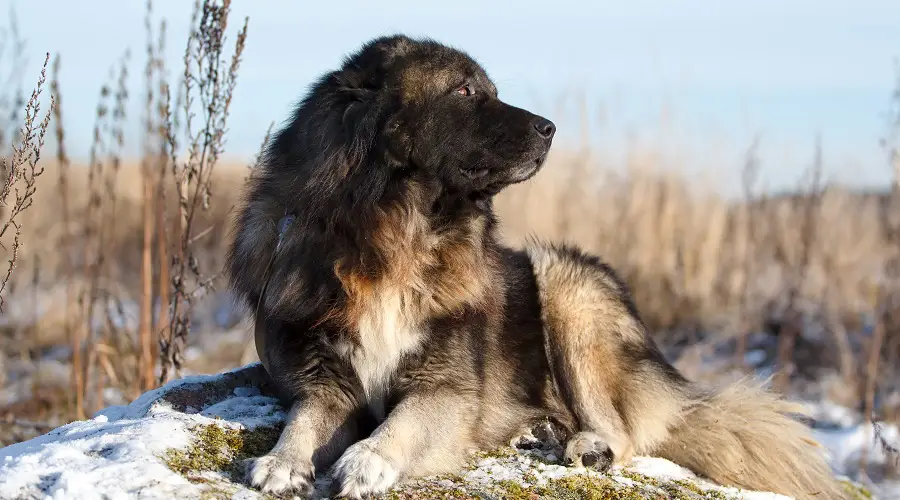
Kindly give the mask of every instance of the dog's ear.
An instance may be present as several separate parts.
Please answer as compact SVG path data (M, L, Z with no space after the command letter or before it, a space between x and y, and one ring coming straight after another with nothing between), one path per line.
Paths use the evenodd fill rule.
M347 93L355 99L348 103L344 111L343 126L352 143L351 153L358 155L370 154L380 136L382 140L380 145L383 149L378 152L385 164L403 170L410 168L410 159L412 147L412 140L408 133L408 118L397 104L399 97L386 91L367 89L347 89Z
M366 157L372 150L383 128L389 113L390 105L390 100L385 92L381 92L376 89L357 87L343 87L341 91L342 99L345 103L342 119L342 125L345 135L348 139L348 154L352 159L359 160Z
M339 119L349 159L354 160L360 160L369 152L377 137L377 127L381 110L378 101L378 87L374 82L368 81L364 73L354 66L332 73L333 102L335 117Z

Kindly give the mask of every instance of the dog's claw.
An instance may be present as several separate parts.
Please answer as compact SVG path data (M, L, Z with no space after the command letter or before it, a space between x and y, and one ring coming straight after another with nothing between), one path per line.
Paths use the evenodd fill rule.
M391 462L380 455L371 441L367 439L359 442L348 448L338 461L333 465L333 475L335 488L341 497L356 499L366 498L372 495L380 495L395 485L399 478L400 473Z
M582 432L575 435L567 444L565 452L565 461L569 466L590 468L602 472L607 471L613 463L615 458L611 448L600 436L590 432Z
M277 494L294 493L303 498L308 498L313 491L314 471L311 463L293 461L276 454L272 454L250 460L246 463L248 479L251 485L258 488L265 493Z

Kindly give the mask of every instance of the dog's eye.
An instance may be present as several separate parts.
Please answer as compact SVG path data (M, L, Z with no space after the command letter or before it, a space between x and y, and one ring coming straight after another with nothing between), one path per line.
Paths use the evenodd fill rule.
M466 84L456 90L457 93L466 97L471 96L475 93L470 86L471 85Z

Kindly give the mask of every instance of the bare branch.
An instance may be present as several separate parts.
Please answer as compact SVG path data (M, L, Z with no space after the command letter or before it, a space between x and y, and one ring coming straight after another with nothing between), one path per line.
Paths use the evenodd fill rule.
M20 142L14 146L11 160L7 163L6 159L0 159L1 170L5 173L0 193L0 205L8 210L5 220L0 228L0 237L4 236L10 228L14 229L13 243L6 273L0 284L0 312L2 312L4 303L3 295L17 262L21 241L21 233L22 227L18 217L31 206L36 189L36 179L45 171L40 164L41 152L55 103L55 98L51 95L50 106L41 121L37 122L40 111L40 98L46 79L46 74L50 56L47 52L37 84L25 108L25 122L20 131ZM15 197L10 204L10 196L13 192Z

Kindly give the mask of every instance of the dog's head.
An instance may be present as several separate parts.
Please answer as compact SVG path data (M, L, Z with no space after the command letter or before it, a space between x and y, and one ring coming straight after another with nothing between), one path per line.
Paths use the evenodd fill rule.
M555 125L547 119L501 101L495 86L481 66L465 53L431 40L417 40L401 35L375 39L347 58L342 67L320 80L302 105L295 120L311 124L328 123L327 130L307 130L304 135L315 138L312 146L331 152L327 157L342 156L347 165L325 173L309 172L314 176L328 175L328 185L349 184L370 187L372 191L389 193L407 183L416 183L424 197L437 204L450 200L479 202L490 198L506 186L529 179L540 169L548 153L555 131ZM298 137L292 133L286 140L295 145Z
M491 198L506 186L529 179L540 169L548 153L556 127L549 120L498 100L496 88L481 67L465 53L433 41L391 35L371 41L345 60L341 68L326 74L314 83L290 120L268 146L246 192L248 202L237 217L235 242L229 257L233 286L254 305L262 294L261 277L273 276L265 291L267 312L284 317L313 317L350 295L334 290L365 287L385 276L443 298L444 307L482 295L489 281L485 261L492 238ZM296 216L290 230L280 235L275 222L290 212Z
M493 195L508 185L526 180L536 173L545 160L555 132L555 125L547 119L501 101L496 88L482 67L466 54L433 41L416 41L400 36L375 40L349 60L340 74L348 79L348 84L372 89L389 97L390 104L375 112L385 113L383 135L375 139L376 152L381 147L388 147L393 165L412 177L418 176L439 182L444 194L469 196L475 198ZM347 125L353 126L352 118Z

